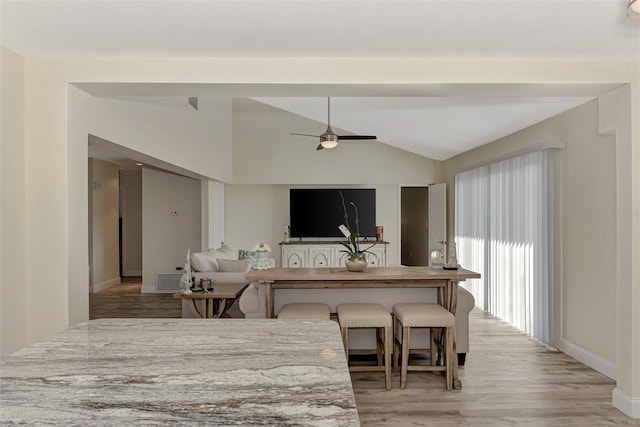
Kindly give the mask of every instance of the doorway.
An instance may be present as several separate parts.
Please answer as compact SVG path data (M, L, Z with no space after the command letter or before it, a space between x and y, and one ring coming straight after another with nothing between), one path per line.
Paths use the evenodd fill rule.
M409 266L428 266L430 261L430 254L434 249L443 249L442 242L446 240L446 183L438 183L425 186L400 186L400 208L401 264Z
M407 266L427 266L429 261L428 254L429 241L428 236L428 187L401 187L401 264Z

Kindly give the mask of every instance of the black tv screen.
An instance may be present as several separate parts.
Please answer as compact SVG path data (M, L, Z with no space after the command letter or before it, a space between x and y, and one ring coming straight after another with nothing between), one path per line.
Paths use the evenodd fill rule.
M344 197L350 226L353 232L356 232L355 211L350 202L354 202L358 209L360 237L375 237L376 217L376 196L375 189L290 189L290 216L291 236L298 238L328 237L345 238L338 228L341 224L345 224L343 207L339 192L341 191Z

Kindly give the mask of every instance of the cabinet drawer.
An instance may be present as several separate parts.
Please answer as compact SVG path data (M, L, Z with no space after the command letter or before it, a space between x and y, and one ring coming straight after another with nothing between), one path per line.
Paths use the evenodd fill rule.
M348 254L340 252L345 248L337 243L329 242L320 244L316 243L304 244L305 243L287 244L283 244L281 248L282 260L282 268L303 268L308 267L312 268L335 267L344 267ZM386 266L386 246L383 244L379 244L368 250L372 253L366 255L368 264L372 266Z
M306 262L306 253L305 249L291 249L289 250L283 251L282 262L284 268L302 268L307 267Z

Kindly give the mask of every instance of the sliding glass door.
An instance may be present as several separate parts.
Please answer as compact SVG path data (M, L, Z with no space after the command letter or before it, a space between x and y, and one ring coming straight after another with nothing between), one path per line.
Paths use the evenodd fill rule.
M457 174L455 183L456 207L455 211L456 233L460 264L465 268L482 273L482 279L471 281L466 285L474 295L477 304L486 310L545 343L549 343L550 325L550 314L552 310L552 233L550 193L551 173L549 150L543 150L494 163Z

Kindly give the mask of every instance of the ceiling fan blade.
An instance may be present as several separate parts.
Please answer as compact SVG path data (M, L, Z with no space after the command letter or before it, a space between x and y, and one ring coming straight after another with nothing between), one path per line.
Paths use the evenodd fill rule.
M318 138L321 136L319 135L304 134L300 133L289 133L292 135L305 136Z
M338 136L339 140L376 140L377 138L376 136L370 135L340 135Z
M319 144L316 149L316 151L321 150L322 150L325 148L321 145L323 144Z

